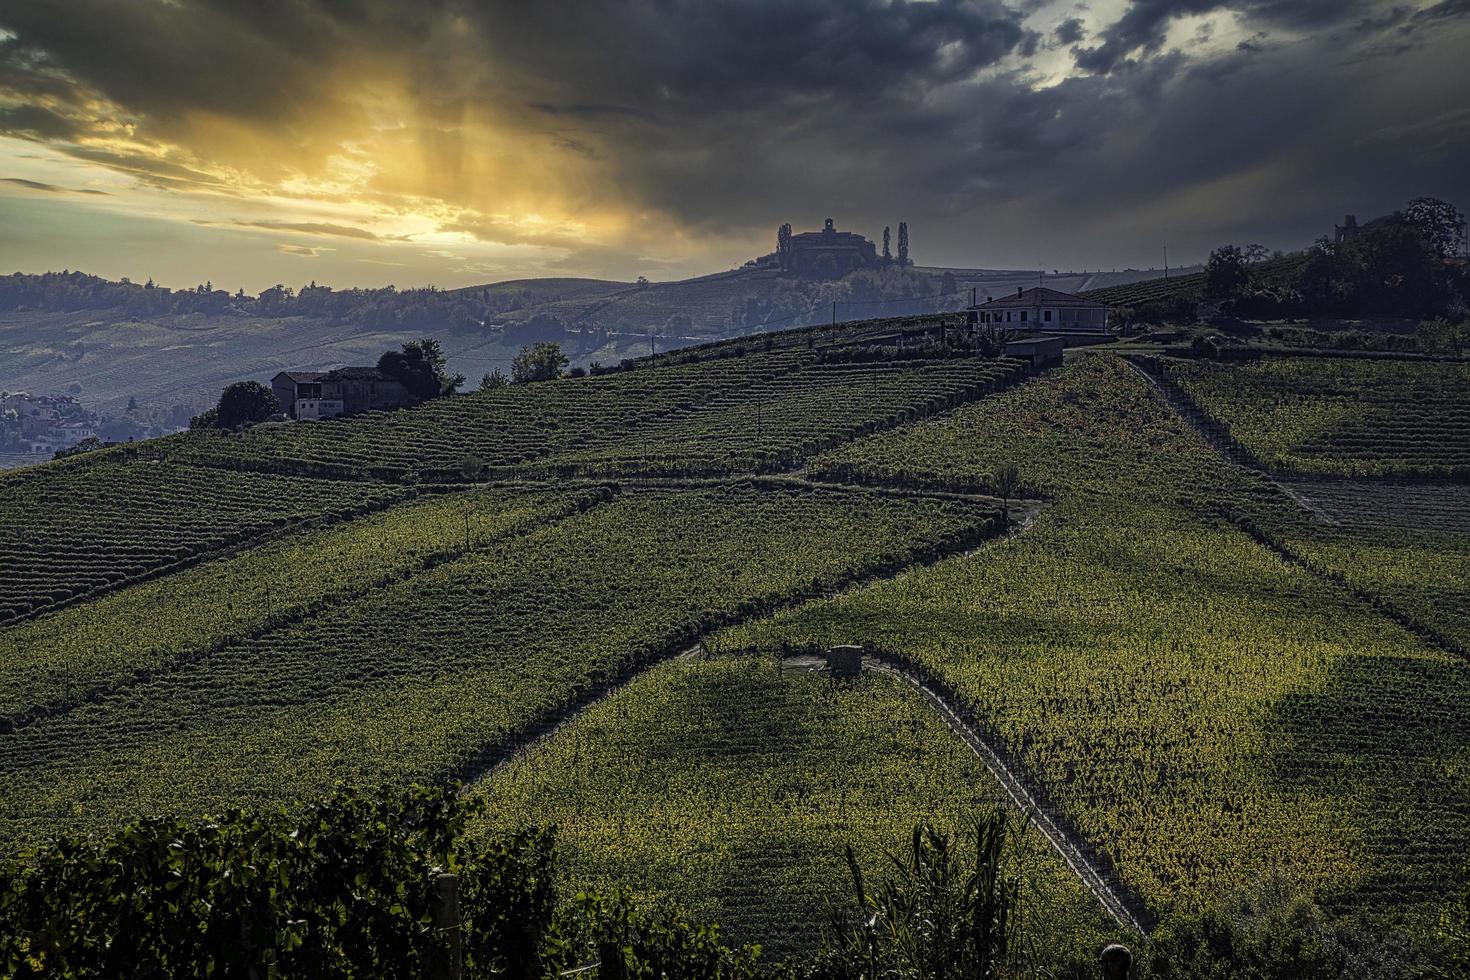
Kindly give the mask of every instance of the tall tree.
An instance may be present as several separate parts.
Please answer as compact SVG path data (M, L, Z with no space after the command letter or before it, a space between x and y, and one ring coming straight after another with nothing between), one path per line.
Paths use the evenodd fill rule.
M893 257L890 248L891 239L889 226L885 226L883 231L882 248L882 257L884 264L891 264Z
M792 226L788 223L784 223L778 228L777 241L777 254L778 262L782 271L790 271L792 266Z
M263 421L283 410L272 389L256 381L240 381L232 384L225 389L216 408L215 424L221 428L232 429L242 425L248 425Z
M898 229L898 265L906 268L909 264L909 236L908 227L906 222L900 221Z
M1449 203L1430 197L1422 197L1412 200L1402 213L1405 221L1419 229L1425 239L1440 255L1448 257L1456 254L1462 246L1462 238L1465 221L1464 215Z

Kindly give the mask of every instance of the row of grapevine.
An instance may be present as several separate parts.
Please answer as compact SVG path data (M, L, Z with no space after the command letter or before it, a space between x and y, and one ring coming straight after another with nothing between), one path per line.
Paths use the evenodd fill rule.
M1020 362L977 358L920 359L881 363L821 364L811 352L794 351L635 370L596 377L511 387L433 403L413 410L234 434L196 433L153 445L143 451L219 466L347 477L462 479L487 475L660 473L665 474L726 473L793 466L800 458L852 436L928 414L1001 388L1022 370Z
M919 820L958 832L967 817L1008 802L983 765L907 685L893 676L867 674L857 681L834 686L823 676L748 659L677 661L651 671L476 788L491 804L478 830L497 832L533 822L554 822L570 888L624 886L646 895L672 899L701 917L712 919L736 942L759 944L768 955L786 957L813 953L831 904L851 904L851 883L842 848L850 842L870 875L884 871L883 849L894 847ZM1024 877L1028 933L1043 950L1092 950L1119 931L1038 832L1021 835L1009 857L1010 870Z
M1306 475L1470 479L1470 364L1344 359L1263 358L1241 365L1177 361L1166 362L1170 377L1237 441L1271 469Z
M0 630L0 730L95 697L113 687L185 659L201 656L421 570L426 564L477 549L601 499L605 494L495 489L470 493L434 494L348 522L273 541L229 557L111 593L99 599Z
M346 518L404 498L404 489L260 474L239 475L178 465L136 460L88 465L58 465L0 478L0 622L30 614L106 587L188 564L201 556L305 521Z
M192 433L151 445L147 451L219 465L277 466L297 473L317 468L341 475L379 475L398 480L409 471L457 472L466 456L474 456L488 466L504 467L531 462L586 445L617 440L666 416L681 416L715 397L797 370L810 356L799 353L778 353L683 366L621 372L596 377L507 386L436 401L411 409L317 422L255 429L244 434Z
M951 361L816 365L715 398L684 417L634 433L618 441L561 457L541 467L558 473L681 474L748 472L791 467L805 457L868 432L929 415L1003 388L1020 375L1024 367L1018 361L961 359Z
M0 736L0 776L7 784L0 838L13 843L63 829L108 827L125 813L200 810L253 799L274 800L318 791L337 779L365 782L466 772L534 724L631 668L675 651L710 629L803 595L822 594L861 575L971 545L994 530L994 511L968 504L820 490L736 486L703 490L642 491L508 540L496 542L421 573L262 631Z

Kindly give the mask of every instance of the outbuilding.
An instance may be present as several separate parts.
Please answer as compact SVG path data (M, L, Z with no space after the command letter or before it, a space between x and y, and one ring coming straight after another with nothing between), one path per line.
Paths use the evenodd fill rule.
M1004 356L1028 362L1035 371L1062 364L1065 344L1063 337L1050 335L1034 335L1020 338L1006 342L1004 348Z

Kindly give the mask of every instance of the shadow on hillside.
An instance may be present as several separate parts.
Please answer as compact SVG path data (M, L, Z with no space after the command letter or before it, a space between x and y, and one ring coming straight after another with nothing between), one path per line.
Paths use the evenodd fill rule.
M1390 915L1407 904L1427 902L1438 906L1462 881L1470 851L1470 669L1463 665L1396 657L1356 657L1335 665L1324 690L1290 695L1274 708L1272 723L1272 772L1283 788L1337 803L1358 830L1365 852L1366 872L1356 886L1321 897L1326 905Z

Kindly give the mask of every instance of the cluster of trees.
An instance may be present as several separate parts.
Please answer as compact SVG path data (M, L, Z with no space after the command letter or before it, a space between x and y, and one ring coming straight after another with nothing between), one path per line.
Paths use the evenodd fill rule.
M464 376L448 373L446 357L438 340L427 338L403 344L401 350L385 352L376 363L379 371L402 384L415 404L453 394L465 380ZM267 420L284 410L271 387L256 381L238 381L225 388L216 406L190 419L189 428L194 430L209 429L238 430Z
M448 373L446 357L438 340L428 338L418 341L405 343L400 351L389 351L380 356L377 369L388 377L398 381L404 386L415 403L453 394L465 380L463 375Z
M1460 252L1464 217L1451 204L1431 198L1419 198L1397 213L1364 226L1357 234L1342 241L1319 240L1310 250L1295 280L1283 282L1263 270L1264 249L1226 246L1213 251L1205 268L1204 298L1219 303L1223 312L1255 318L1325 315L1380 315L1419 318L1439 315L1457 323L1470 316L1464 297L1470 281Z

